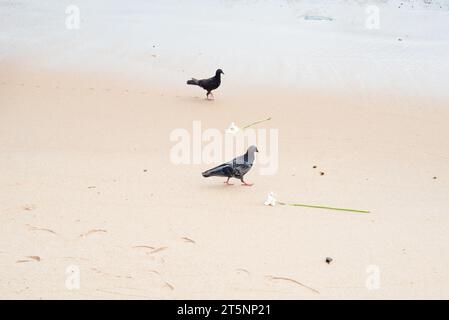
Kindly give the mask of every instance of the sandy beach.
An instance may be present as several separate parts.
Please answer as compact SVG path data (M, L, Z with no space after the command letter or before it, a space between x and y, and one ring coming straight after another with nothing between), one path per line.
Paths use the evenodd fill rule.
M19 3L17 7L2 1L3 29L11 33L0 37L0 299L432 299L449 298L449 173L449 93L448 35L441 35L441 26L448 28L448 4L442 1L430 7L407 7L395 12L395 1L379 4L386 25L376 33L358 26L359 12L365 12L366 3L313 4L308 1L282 2L283 7L269 1L252 4L227 1L210 2L207 14L195 11L199 4L190 4L190 15L180 16L187 5L173 1L151 3L152 14L133 8L119 11L120 33L95 34L106 18L116 17L119 7L112 5L96 21L86 12L100 6L81 1L81 29L74 31L64 29L65 6L49 0L45 5ZM202 130L213 129L223 133L232 121L240 127L270 116L271 120L253 126L254 130L275 130L278 152L270 154L278 165L273 172L263 174L263 161L257 162L247 176L253 187L226 186L221 178L203 178L200 173L214 165L203 161L177 165L170 156L175 143L169 139L174 130L183 129L193 134L194 121L201 123ZM217 67L224 69L223 83L209 102L200 88L184 85L190 77L212 76ZM277 205L273 207L263 205L268 193L273 191L280 202L326 205L371 211L366 214ZM136 34L147 23L153 28L140 39L124 34ZM33 12L43 12L41 29L34 27ZM433 14L434 19L414 28L415 19ZM176 44L174 30L183 27L186 35ZM303 19L305 14L314 17L332 17L333 21ZM8 16L22 15L20 29ZM169 21L176 21L174 29L159 31ZM262 160L265 153L263 141L257 140ZM271 17L272 6L279 7L279 17ZM396 28L393 17L403 18L401 28ZM215 33L211 41L200 40L209 33ZM235 25L229 28L225 23L231 16ZM201 27L210 24L213 30L203 31ZM245 31L231 36L242 25ZM78 32L64 44L70 32ZM199 141L203 149L208 141ZM238 149L234 157L246 151Z

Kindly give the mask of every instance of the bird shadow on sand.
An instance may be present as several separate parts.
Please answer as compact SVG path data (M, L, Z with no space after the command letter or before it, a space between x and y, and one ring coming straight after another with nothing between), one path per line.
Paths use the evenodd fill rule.
M201 105L213 103L215 101L212 99L206 99L206 97L194 96L180 96L179 99L181 99L183 101L197 104L201 104Z
M222 182L218 182L215 184L204 184L198 185L200 189L205 190L217 190L224 191L222 190L238 191L247 189L251 189L251 187L243 186L242 186L240 181L235 181L232 185L228 185Z

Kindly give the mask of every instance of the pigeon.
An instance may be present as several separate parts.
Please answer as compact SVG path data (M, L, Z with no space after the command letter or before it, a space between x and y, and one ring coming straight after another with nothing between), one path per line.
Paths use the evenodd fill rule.
M249 147L247 151L244 155L237 157L231 161L225 163L214 168L208 170L202 173L203 177L219 176L229 178L224 183L228 185L233 185L229 183L230 178L235 178L241 180L243 186L251 186L254 184L246 183L244 180L244 175L249 172L253 164L255 156L255 152L259 152L255 145Z
M207 91L206 97L209 101L209 95L212 95L213 99L214 97L211 91L216 89L220 86L221 82L221 74L224 74L222 70L218 69L216 72L214 77L207 79L198 80L194 78L191 78L193 79L187 81L187 84L192 85L197 85Z

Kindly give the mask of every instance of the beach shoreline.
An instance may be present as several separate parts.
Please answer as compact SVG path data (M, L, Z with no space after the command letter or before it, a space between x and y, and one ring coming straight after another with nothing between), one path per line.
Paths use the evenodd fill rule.
M76 5L52 1L0 2L0 131L0 299L449 299L449 242L447 214L449 210L449 126L449 65L448 4L443 1L332 1L152 1L136 0L126 5L121 1L78 1ZM251 143L258 147L254 166L244 179L254 186L224 185L225 179L201 176L204 171L244 153ZM209 102L203 89L185 84L191 77L208 78L220 67L224 72L221 86L214 92L215 100ZM283 205L279 203L359 209L366 212L349 212ZM278 205L263 205L271 192Z

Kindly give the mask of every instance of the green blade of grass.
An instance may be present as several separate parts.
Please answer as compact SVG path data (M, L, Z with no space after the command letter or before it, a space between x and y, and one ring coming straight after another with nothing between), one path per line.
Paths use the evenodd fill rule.
M370 213L370 211L353 209L344 208L340 208L327 206L316 205L298 204L292 204L280 202L278 202L279 204L284 205L295 206L311 208L325 209L330 210L345 211L349 212L366 213Z
M245 129L257 124L267 121L271 120L271 117L269 117L269 118L261 120L259 120L243 127L241 128L244 129Z

